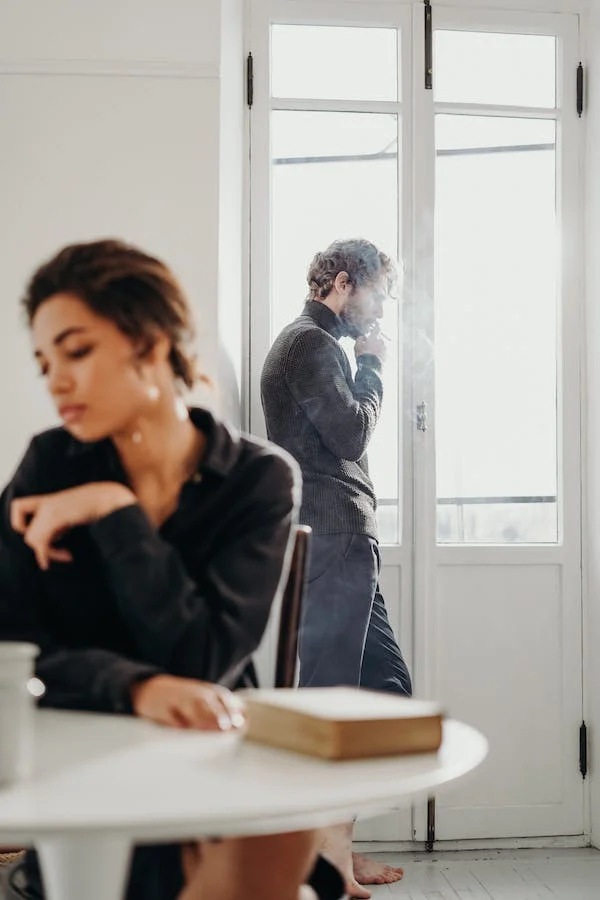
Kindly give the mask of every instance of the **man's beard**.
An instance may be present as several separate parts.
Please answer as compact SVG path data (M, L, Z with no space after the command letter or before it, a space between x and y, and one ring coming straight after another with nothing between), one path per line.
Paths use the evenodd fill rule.
M354 340L367 335L371 327L370 323L365 322L360 325L354 321L352 317L345 311L340 316L344 326L345 336L347 336Z

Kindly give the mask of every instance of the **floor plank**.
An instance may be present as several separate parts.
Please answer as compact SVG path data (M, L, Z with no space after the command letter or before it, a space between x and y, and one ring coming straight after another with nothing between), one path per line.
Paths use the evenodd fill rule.
M373 900L600 900L600 851L588 848L514 851L469 851L422 853L375 853L367 855L394 865L403 865L406 874L400 883L372 888Z

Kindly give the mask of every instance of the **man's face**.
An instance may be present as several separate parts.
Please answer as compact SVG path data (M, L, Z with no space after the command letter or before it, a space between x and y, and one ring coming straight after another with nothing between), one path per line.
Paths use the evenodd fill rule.
M340 317L344 321L349 336L355 339L368 333L379 319L383 318L384 308L384 302L388 297L386 279L383 277L376 282L355 288L349 296Z

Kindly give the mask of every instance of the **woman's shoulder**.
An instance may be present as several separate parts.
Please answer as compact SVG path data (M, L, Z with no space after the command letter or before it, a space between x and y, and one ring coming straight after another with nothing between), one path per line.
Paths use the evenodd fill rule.
M29 446L35 448L36 451L42 453L61 453L68 454L73 447L80 444L64 427L58 426L37 432L32 438Z
M287 510L299 509L301 503L302 487L302 478L299 466L293 458L283 449L269 441L251 434L241 433L238 438L241 449L240 460L240 482L249 488L249 499L253 504L258 503L263 505L279 507L283 504Z
M26 452L25 459L29 455L34 456L43 467L51 470L57 468L61 470L68 464L69 459L77 454L78 449L87 446L76 440L64 427L54 427L39 432L33 436Z
M17 493L42 492L50 490L52 485L68 470L70 458L75 441L63 427L55 427L37 433L31 438L10 482L16 489Z
M206 410L194 409L189 411L195 424L207 434L209 440L202 466L224 476L243 473L254 479L270 483L274 487L286 485L291 488L299 488L301 481L300 471L298 465L291 455L278 446L253 434L241 431Z
M251 458L257 465L274 473L279 473L282 478L300 482L301 478L300 469L295 459L284 449L268 440L260 438L252 434L242 432L239 436L239 440L243 446L245 454Z

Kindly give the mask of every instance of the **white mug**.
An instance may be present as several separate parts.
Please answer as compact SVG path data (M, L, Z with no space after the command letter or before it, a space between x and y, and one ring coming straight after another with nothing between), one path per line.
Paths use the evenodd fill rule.
M33 761L34 697L30 689L30 684L33 674L35 659L40 650L35 644L20 642L0 642L0 788L30 776L32 772Z

